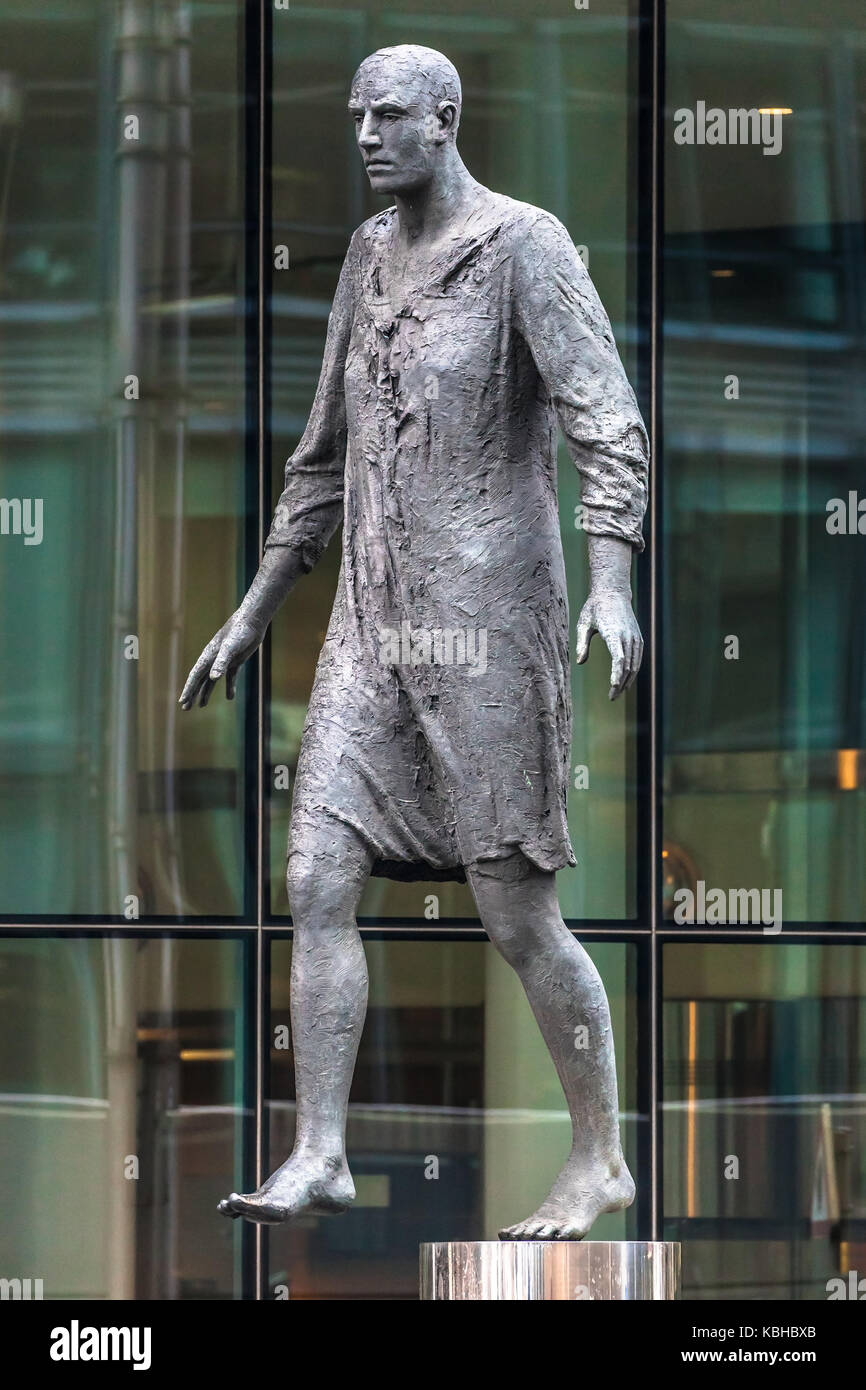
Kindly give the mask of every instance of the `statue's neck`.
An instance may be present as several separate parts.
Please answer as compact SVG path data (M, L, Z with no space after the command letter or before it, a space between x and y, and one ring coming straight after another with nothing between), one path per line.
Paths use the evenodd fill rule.
M451 225L466 215L477 202L480 186L465 167L456 149L452 147L448 158L430 183L405 195L396 194L398 237L408 243L414 243L421 239L434 240Z

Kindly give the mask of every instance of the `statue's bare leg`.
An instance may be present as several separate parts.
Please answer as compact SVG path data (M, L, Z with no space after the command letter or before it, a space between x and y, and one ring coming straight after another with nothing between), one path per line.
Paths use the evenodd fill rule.
M572 1122L573 1138L571 1153L545 1201L531 1217L499 1232L502 1239L548 1240L584 1238L600 1213L618 1210L632 1203L636 1189L623 1157L619 1133L617 1087L609 1006L600 977L585 951L566 928L559 911L554 874L539 871L519 852L505 859L480 862L466 869L485 931L519 976L561 1080Z
M291 984L291 1012L296 1084L296 1138L291 1156L254 1194L232 1194L218 1206L224 1214L270 1224L282 1223L304 1213L326 1214L346 1211L356 1195L345 1152L346 1115L353 1072L367 1005L368 979L365 955L355 919L356 907L372 866L372 854L353 829L325 816L315 834L305 833L288 860L288 889L294 929Z

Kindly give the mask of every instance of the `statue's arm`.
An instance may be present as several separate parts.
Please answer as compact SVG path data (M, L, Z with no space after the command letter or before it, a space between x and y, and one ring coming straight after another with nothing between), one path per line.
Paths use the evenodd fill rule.
M305 432L285 466L285 482L265 544L265 561L273 551L266 575L292 582L315 566L342 518L347 428L343 377L353 320L353 251L351 247L343 266L329 319L325 350L317 389ZM261 601L273 584L263 583Z
M514 310L517 323L553 401L569 452L581 476L582 528L587 532L590 570L590 593L579 618L576 661L586 661L593 632L600 632L612 658L610 697L614 698L633 683L641 662L644 646L631 604L631 564L634 551L643 549L642 522L647 503L649 446L645 427L617 350L606 312L565 228L549 214L541 214L514 246Z
M227 698L233 698L236 675L243 662L259 647L272 618L297 581L316 564L342 518L344 475L347 433L343 377L353 318L353 246L344 262L329 319L324 356L315 398L304 435L286 464L284 488L276 507L259 569L238 609L208 643L189 675L179 701L184 708L207 703L215 682L225 674Z

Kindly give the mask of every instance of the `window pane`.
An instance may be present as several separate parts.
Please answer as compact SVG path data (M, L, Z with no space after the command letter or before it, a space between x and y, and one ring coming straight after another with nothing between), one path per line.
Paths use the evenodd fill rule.
M636 28L625 0L605 5L603 16L563 6L559 0L538 0L529 16L518 0L461 9L460 16L433 13L418 0L408 0L396 17L381 3L349 11L335 7L274 14L273 244L289 249L289 268L274 270L272 361L273 503L283 488L283 467L305 426L319 373L327 319L343 256L354 228L392 201L370 193L346 110L351 77L361 59L381 46L407 41L405 35L446 52L461 74L464 96L459 146L470 173L492 189L537 204L562 219L586 256L633 383L636 379ZM580 867L559 875L563 912L572 918L621 918L635 915L634 694L612 705L607 699L609 662L599 639L587 666L573 668L573 769L586 768L570 791L570 828ZM273 625L271 693L271 911L287 914L284 866L291 797L283 768L294 772L309 694L337 583L341 544L336 537L318 566L302 581ZM476 918L469 888L455 883L423 884L373 880L360 906L362 917L425 919L425 899L435 890L441 917ZM560 452L560 511L573 628L587 592L585 537L576 527L578 476L563 447Z
M188 666L234 607L243 582L245 493L243 93L240 87L240 3L163 6L71 0L63 5L6 4L0 22L0 153L6 213L0 245L1 497L9 510L0 544L2 695L0 699L0 912L8 917L231 915L244 911L243 701L182 715L176 702Z
M864 734L866 650L861 609L866 560L859 515L866 422L863 188L866 162L862 92L866 74L866 13L860 0L723 3L709 7L700 0L670 0L667 10L664 296L665 695L666 819L670 897L676 887L770 887L782 890L785 921L860 922L866 917ZM761 108L791 113L758 118Z
M5 1278L42 1279L45 1299L229 1299L241 1297L241 1223L226 1223L215 1208L244 1174L245 1148L252 1142L244 1084L246 1069L243 1007L248 963L243 943L229 939L145 939L127 934L99 939L18 938L0 940L3 1008L0 1015L0 1264Z
M866 1238L866 947L860 945L793 945L776 943L745 945L725 944L669 945L664 948L664 1239L683 1240L683 1297L709 1299L826 1299L832 1288L827 1281L864 1267Z
M352 1210L338 1218L307 1217L270 1232L270 1288L288 1284L291 1298L415 1298L418 1294L418 1245L424 1241L494 1239L499 1228L528 1216L546 1196L569 1151L572 1133L556 1073L514 972L488 943L366 941L370 978L369 1006L349 1106L348 1154L358 1196ZM648 1180L637 1168L637 1116L636 946L595 942L586 946L608 992L616 1049L621 1126L625 1156L640 1191ZM271 945L270 1168L280 1165L291 1151L294 1128L294 1072L288 1040L291 942L279 938ZM636 1207L600 1218L593 1228L593 1239L635 1238L637 1214Z

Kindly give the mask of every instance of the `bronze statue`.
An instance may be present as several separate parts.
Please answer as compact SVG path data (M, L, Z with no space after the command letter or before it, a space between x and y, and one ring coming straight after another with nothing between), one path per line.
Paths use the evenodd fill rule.
M360 226L351 239L333 304L320 380L306 431L290 460L259 571L240 607L208 645L189 676L180 704L204 704L221 676L232 699L237 670L261 643L268 624L299 576L313 567L342 519L342 562L334 608L317 670L299 756L289 841L288 888L293 920L292 1019L297 1091L297 1133L293 1154L256 1192L220 1202L223 1213L276 1224L304 1213L345 1211L355 1195L345 1153L346 1110L367 997L367 972L354 912L368 876L469 881L485 931L519 975L561 1079L573 1124L573 1150L547 1198L532 1216L499 1234L508 1239L581 1239L599 1214L631 1204L635 1189L620 1147L616 1078L608 1003L596 969L560 918L554 873L575 861L565 821L571 723L566 586L557 508L556 421L581 476L592 585L578 624L577 661L586 661L592 634L599 631L612 656L611 699L633 684L644 648L631 605L631 552L641 549L648 471L648 439L600 301L563 225L545 211L492 192L471 177L456 148L462 94L458 74L444 55L419 46L397 46L366 58L352 81L349 110L371 187L395 203ZM578 1026L588 1028L587 1048L574 1045Z

